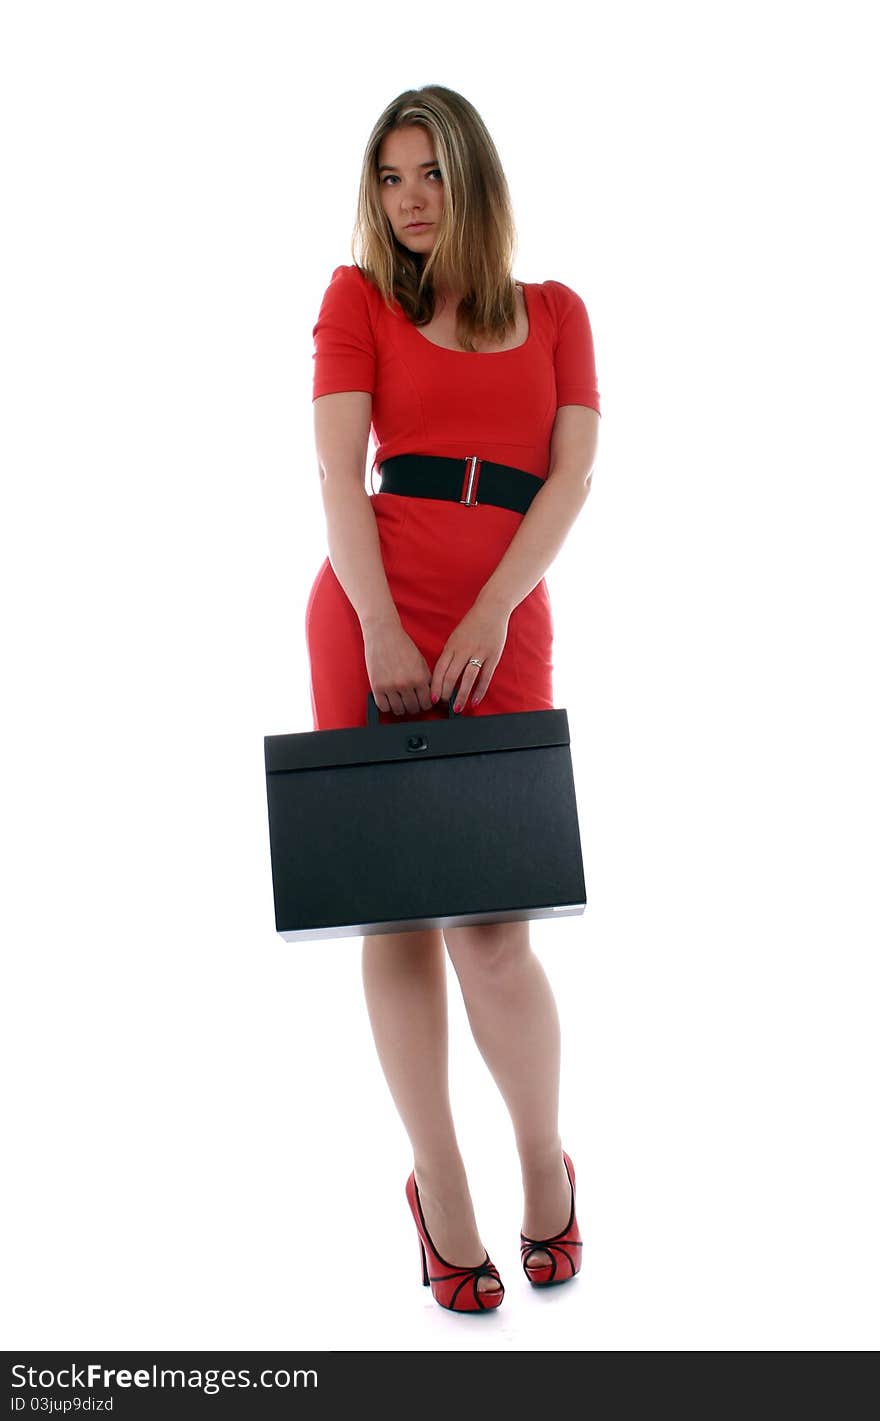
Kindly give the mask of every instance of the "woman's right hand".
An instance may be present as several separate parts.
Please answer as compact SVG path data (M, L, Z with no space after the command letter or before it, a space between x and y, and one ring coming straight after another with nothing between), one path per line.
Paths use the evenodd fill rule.
M407 713L414 716L431 708L431 671L425 658L397 618L370 624L364 631L364 649L366 666L372 692L378 709L400 715Z

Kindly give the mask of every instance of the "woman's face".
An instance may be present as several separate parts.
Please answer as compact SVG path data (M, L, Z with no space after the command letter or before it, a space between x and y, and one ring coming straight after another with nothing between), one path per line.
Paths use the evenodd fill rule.
M397 240L412 252L428 254L432 249L438 224L443 210L444 196L441 173L437 166L432 137L423 126L408 126L385 134L378 151L378 180L382 204ZM425 224L412 228L413 223Z

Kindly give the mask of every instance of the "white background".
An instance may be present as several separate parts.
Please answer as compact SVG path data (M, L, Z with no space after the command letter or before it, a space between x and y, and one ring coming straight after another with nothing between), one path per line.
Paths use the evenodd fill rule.
M877 364L876 75L867 4L452 4L417 8L154 3L6 4L2 24L3 735L4 1346L33 1348L544 1349L856 1349L877 1347L877 990ZM573 1287L532 1294L518 1266L519 1174L509 1119L472 1041L452 975L452 1097L481 1233L508 1286L502 1310L474 1320L443 1312L420 1285L418 1245L402 1189L412 1158L373 1049L360 982L360 940L287 945L274 932L262 736L311 729L304 622L307 595L326 548L311 415L312 326L333 267L348 262L361 155L378 113L403 89L437 81L467 95L494 134L519 223L518 280L563 280L581 294L592 317L603 412L592 496L547 577L556 620L555 701L569 712L590 904L583 917L533 925L533 941L557 992L564 1034L562 1138L577 1167L586 1265Z

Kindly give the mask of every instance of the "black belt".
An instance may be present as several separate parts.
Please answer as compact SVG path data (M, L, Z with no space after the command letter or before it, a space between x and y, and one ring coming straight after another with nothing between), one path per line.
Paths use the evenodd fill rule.
M403 454L384 460L380 466L381 483L378 492L451 500L472 507L481 502L525 513L544 482L541 478L521 469L481 459L477 456L456 458L415 454Z

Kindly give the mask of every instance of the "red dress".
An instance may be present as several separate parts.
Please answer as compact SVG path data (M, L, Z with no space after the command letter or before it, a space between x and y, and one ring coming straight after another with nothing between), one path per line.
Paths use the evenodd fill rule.
M356 265L335 268L315 325L313 399L328 393L357 390L372 393L372 434L376 448L370 478L386 458L402 453L479 457L547 477L556 408L567 403L600 409L591 327L583 300L569 287L556 281L522 284L530 327L522 345L500 352L462 352L438 346L408 320L398 303L389 311L380 292ZM432 673L447 639L496 568L525 514L488 504L465 505L441 499L371 493L388 587L404 629L422 652ZM365 725L369 684L360 621L326 556L312 583L305 618L315 730ZM544 577L510 614L505 646L486 693L475 708L469 697L462 714L490 714L553 708L552 673L553 620ZM448 717L447 701L412 716L380 711L381 722Z

